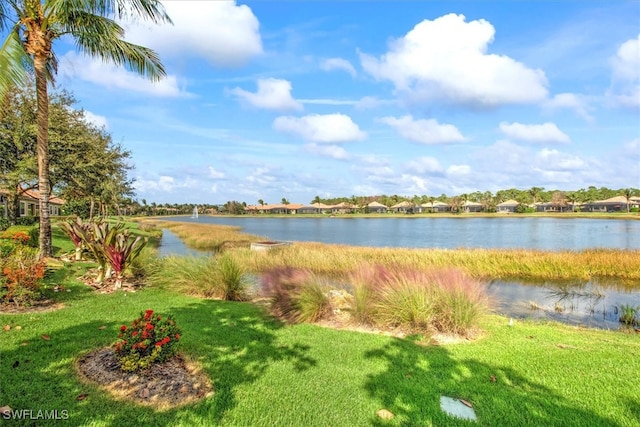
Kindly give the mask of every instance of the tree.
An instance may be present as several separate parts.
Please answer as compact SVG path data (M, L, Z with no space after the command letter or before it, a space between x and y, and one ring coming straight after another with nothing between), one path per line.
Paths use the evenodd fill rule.
M9 33L0 50L0 96L13 85L22 86L26 84L28 72L32 70L35 77L36 99L38 186L39 193L40 237L39 258L52 256L51 229L49 214L49 200L51 189L49 178L49 146L48 129L49 115L48 82L53 84L57 68L57 60L53 47L53 42L63 36L71 37L80 52L120 65L124 65L153 80L157 80L164 76L165 72L158 56L153 50L123 40L124 30L115 19L131 17L150 20L156 23L171 22L159 0L85 0L81 1L59 0L2 0L0 10L0 30L8 29Z
M535 187L535 186L530 189L529 188L528 192L532 199L532 204L536 205L537 200L541 193L545 189L542 187Z
M35 159L36 136L34 127L35 119L35 94L31 91L22 91L14 87L5 92L1 100L0 109L0 187L7 191L8 210L7 214L10 224L14 224L19 214L19 198L24 191L34 188L33 178L38 174Z
M127 178L129 152L112 143L111 136L102 128L98 128L86 120L84 111L74 108L76 102L71 94L63 90L52 94L50 98L49 115L50 187L66 200L64 208L65 214L74 214L85 218L91 215L92 201L98 200L105 182L117 180L113 187L118 189L117 200L131 192L131 186ZM9 217L10 223L14 223L19 213L17 200L23 191L37 188L38 174L36 162L36 124L35 116L36 104L34 91L27 88L21 89L15 88L5 94L0 112L0 186L8 191L8 200L10 207Z

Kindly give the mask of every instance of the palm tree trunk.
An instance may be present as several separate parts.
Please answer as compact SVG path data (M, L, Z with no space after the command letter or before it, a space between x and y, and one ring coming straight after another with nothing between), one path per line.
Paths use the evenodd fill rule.
M39 236L39 258L52 257L51 226L49 212L49 198L50 194L49 167L48 126L48 109L49 105L47 87L46 64L47 58L37 54L34 59L34 67L36 84L37 106L37 152L38 174L39 208L40 227Z

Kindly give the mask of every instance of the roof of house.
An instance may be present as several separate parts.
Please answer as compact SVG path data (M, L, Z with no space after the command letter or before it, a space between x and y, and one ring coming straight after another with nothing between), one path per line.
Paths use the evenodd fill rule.
M414 206L414 204L408 201L403 201L391 206L392 209L397 208L409 208Z
M495 206L500 207L517 206L521 204L518 201L511 199L504 202L500 203Z
M331 208L346 209L354 209L357 207L347 202L341 202L341 203L334 205L330 206Z
M367 206L371 208L387 208L387 206L383 204L376 201L372 201L374 202L370 202Z
M482 205L481 203L470 201L467 200L463 205L465 207L475 206L476 207L481 207Z
M593 204L613 204L622 203L626 204L628 199L624 196L616 196L608 199L591 202Z
M31 199L35 201L39 200L40 196L38 190L33 189L29 189L22 192L19 197ZM49 204L62 205L65 203L64 199L51 195L49 198ZM7 195L9 194L9 191L3 188L0 188L0 193Z
M433 207L440 207L449 206L448 204L440 201L435 201L432 203L426 203L419 205L422 207L428 208Z

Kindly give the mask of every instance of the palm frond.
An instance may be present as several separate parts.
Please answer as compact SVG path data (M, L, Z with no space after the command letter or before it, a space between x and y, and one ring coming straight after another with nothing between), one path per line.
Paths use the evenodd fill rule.
M159 0L49 0L45 6L46 15L61 17L73 12L81 11L87 13L120 19L132 18L137 19L148 20L157 23L172 23L163 6Z
M3 95L11 86L23 86L26 82L28 78L28 74L27 70L32 67L32 59L26 52L23 47L19 36L18 27L15 26L5 40L0 50L0 95Z
M172 24L172 22L161 2L157 0L115 0L117 7L119 17L140 17L144 19L149 20L155 23L163 23L161 22Z
M166 75L164 68L157 53L151 49L127 42L123 39L124 29L113 20L99 15L77 12L69 17L69 21L62 23L70 33L74 36L78 49L84 53L94 57L98 57L106 61L111 61L117 65L123 65L152 80L158 80Z

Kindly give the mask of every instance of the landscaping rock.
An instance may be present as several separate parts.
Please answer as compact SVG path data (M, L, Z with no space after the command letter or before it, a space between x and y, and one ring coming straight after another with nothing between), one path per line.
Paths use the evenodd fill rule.
M394 418L395 416L393 413L386 409L379 409L376 414L380 418L386 420L390 420Z

